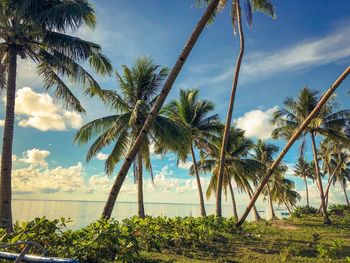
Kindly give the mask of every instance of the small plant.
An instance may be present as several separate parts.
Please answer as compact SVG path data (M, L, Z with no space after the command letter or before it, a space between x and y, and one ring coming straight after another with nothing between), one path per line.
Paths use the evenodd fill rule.
M297 206L293 212L292 212L291 216L297 218L301 218L309 215L313 215L317 213L318 210L316 208L308 206Z
M334 239L336 240L333 240L331 246L327 247L326 245L322 244L318 244L316 248L317 251L319 255L319 257L323 258L330 259L336 258L339 251L341 250L342 246L342 241L338 239Z

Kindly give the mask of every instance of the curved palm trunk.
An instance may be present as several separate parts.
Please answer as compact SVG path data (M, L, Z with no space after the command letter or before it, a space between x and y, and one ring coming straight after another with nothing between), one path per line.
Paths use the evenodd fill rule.
M134 144L130 149L122 165L111 190L103 211L102 216L105 218L110 218L116 200L122 185L133 161L142 144L146 137L148 132L166 99L176 79L188 57L191 51L195 45L204 28L207 24L219 3L220 0L212 0L208 7L196 26L170 73L156 101L143 126L141 131Z
M236 203L233 189L232 184L230 179L228 177L228 181L231 197L232 201L233 209L234 218L237 220L238 219L238 215Z
M269 185L267 182L267 186L269 198L269 202L271 214L272 220L275 219L276 219L275 211L274 210L273 206L273 202L271 194L271 190Z
M257 209L254 203L253 208L254 220L257 221L259 221L261 218ZM247 189L249 188L245 186L245 189L248 194L248 195L251 200L252 196L250 189Z
M289 213L291 214L292 212L290 208L286 202L284 198L283 201L283 202Z
M3 140L1 162L1 174L0 185L1 189L0 200L0 228L6 228L7 232L12 232L12 209L11 205L12 193L11 177L12 167L12 156L13 136L14 130L15 108L16 81L17 59L17 50L15 46L10 46L8 53L9 57L8 66L6 106L5 125L4 123Z
M306 195L307 207L309 207L309 201L308 186L306 176L303 176L305 185Z
M317 115L321 109L328 100L343 81L350 73L350 65L338 78L332 85L322 96L316 106L306 119L303 122L290 139L277 157L268 171L267 175L262 179L261 183L255 192L251 200L246 209L239 220L237 221L236 226L241 226L247 217L250 211L254 205L261 192L272 175L282 160L285 155L291 147L310 123Z
M241 16L240 1L238 0L233 0L237 2L236 3L237 21L240 40L240 49L236 64L231 92L228 110L226 122L224 132L221 151L220 154L220 162L218 182L216 194L216 216L222 216L222 192L224 171L225 161L225 154L227 147L229 136L229 131L231 126L232 116L236 93L239 75L242 61L244 53L244 36L242 26Z
M316 180L318 181L320 193L321 203L323 212L324 222L326 224L330 224L331 222L328 215L326 206L325 199L321 177L319 171L319 166L318 161L317 150L315 140L315 136L314 132L311 132L312 147L314 159L315 166Z
M141 155L138 155L137 175L137 179L138 197L138 215L140 218L144 218L145 216L144 206L143 195L143 166L142 159Z
M200 204L201 212L201 216L206 216L206 212L204 202L204 200L202 188L199 174L196 160L194 150L192 144L191 147L191 153L194 167L195 173L198 189Z
M346 200L348 206L350 206L349 200L347 195L346 188L346 183L344 183L342 187L343 189Z

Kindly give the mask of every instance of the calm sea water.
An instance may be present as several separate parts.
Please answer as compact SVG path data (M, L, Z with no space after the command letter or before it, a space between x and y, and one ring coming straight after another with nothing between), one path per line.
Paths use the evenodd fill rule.
M104 206L104 202L78 201L56 201L34 200L13 200L13 217L14 221L28 221L38 217L46 216L48 218L53 219L63 217L70 218L74 221L69 224L69 228L76 229L83 227L95 220L99 218ZM165 216L169 217L182 216L200 216L200 210L199 205L193 204L145 203L145 210L147 215L156 216ZM116 204L113 213L113 217L119 220L133 216L137 213L137 203L132 203L121 202ZM223 214L225 217L229 217L233 215L232 210L232 206L224 205L223 208ZM215 205L207 205L206 208L208 214L213 214L215 211ZM266 217L266 207L258 207L261 217ZM240 214L244 211L245 207L241 206L237 206ZM250 214L248 219L253 218ZM280 214L279 210L276 214Z

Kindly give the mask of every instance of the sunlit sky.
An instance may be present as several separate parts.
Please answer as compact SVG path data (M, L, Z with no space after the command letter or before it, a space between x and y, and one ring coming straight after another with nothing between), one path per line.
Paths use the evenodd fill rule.
M270 140L270 133L273 128L269 123L272 112L289 96L294 96L305 86L322 91L326 90L350 62L350 4L348 0L329 1L325 0L296 1L292 0L273 0L278 18L274 20L260 13L255 13L252 30L245 25L246 49L233 116L239 127L245 129L248 137ZM105 149L90 163L84 162L88 146L73 145L73 136L83 123L109 113L100 101L82 96L78 87L71 87L81 100L88 114L81 115L62 108L60 104L55 104L50 95L44 93L40 78L36 77L35 69L31 63L20 61L18 71L18 85L15 128L13 186L15 198L39 199L92 200L105 200L114 177L106 178L104 171L104 160L110 149ZM74 34L100 44L117 71L121 64L131 65L138 57L148 55L158 64L170 67L175 63L177 57L194 26L204 10L196 8L191 0L183 1L168 0L134 1L123 0L113 1L102 0L94 2L98 25L93 31L83 28ZM168 101L177 97L180 88L199 88L201 97L212 100L217 106L216 111L225 119L232 78L232 73L238 50L238 36L234 37L228 10L217 17L215 23L205 29L171 91ZM190 160L177 166L175 155L171 154L162 157L153 154L153 165L156 178L154 188L151 183L149 175L145 173L145 202L166 202L197 203L197 188L194 179L187 174ZM119 201L136 201L136 188L130 175L123 187ZM337 92L337 100L343 107L350 106L349 101L350 80L346 80ZM104 88L117 89L118 85L114 75L110 78L97 78ZM297 144L286 156L285 161L291 168L296 158ZM343 194L336 190L331 199L343 202ZM304 195L302 182L291 176L296 182L298 190ZM206 189L210 174L203 176L203 184ZM242 193L238 199L241 205L248 200ZM316 200L317 192L313 184L311 194ZM274 141L280 147L286 142ZM311 158L311 151L307 151L307 157Z

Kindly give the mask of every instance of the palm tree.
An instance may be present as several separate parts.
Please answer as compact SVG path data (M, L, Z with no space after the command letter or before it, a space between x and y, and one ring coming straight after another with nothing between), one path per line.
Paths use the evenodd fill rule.
M218 115L209 115L215 108L213 103L207 100L198 100L199 90L197 89L193 89L191 90L180 90L180 98L169 103L164 110L168 117L178 124L185 135L186 140L181 142L179 149L184 148L186 151L176 151L180 161L184 162L187 160L188 154L191 154L192 160L198 188L201 211L201 216L206 216L203 194L194 148L200 149L206 146L208 140L209 140L220 130L221 126L219 122Z
M45 90L52 90L55 97L62 100L67 106L79 112L85 112L79 101L70 90L64 79L68 78L72 82L83 83L85 92L92 95L98 93L100 89L98 84L88 72L78 62L89 62L92 69L101 74L110 74L112 70L110 62L101 52L101 47L97 44L66 34L69 30L74 31L83 25L90 27L95 26L96 18L92 7L87 0L75 0L69 1L59 0L53 1L25 0L21 1L9 0L0 0L0 60L6 67L7 76L6 93L6 109L1 162L0 227L5 227L10 232L12 228L11 194L12 149L13 141L15 100L18 56L24 60L31 60L36 64L37 72L43 79Z
M208 6L205 12L195 27L190 37L186 43L175 64L168 76L159 95L147 117L138 136L125 157L124 161L118 173L107 200L102 215L105 218L110 218L113 208L115 202L121 187L132 164L143 143L147 138L147 134L151 128L169 93L183 66L205 27L215 11L220 1L221 0L212 0Z
M347 122L350 116L350 110L346 110L336 111L338 105L331 98L321 110L318 116L314 119L303 133L304 136L310 135L311 139L315 168L315 173L319 189L325 224L330 222L326 208L323 188L321 178L318 160L319 160L315 137L319 134L326 137L344 141L348 141L342 132L347 125ZM275 138L289 139L293 133L307 117L316 106L319 99L318 96L319 91L313 91L306 87L300 91L300 92L296 100L292 98L287 98L284 102L285 108L277 110L274 114L272 122L278 126L272 133L272 137Z
M257 175L258 178L262 178L263 172L267 170L270 165L272 164L274 155L278 152L278 147L272 144L264 142L260 138L254 146L254 151L253 156L256 161L259 162L262 168ZM270 211L271 211L272 219L275 219L276 217L274 210L273 205L274 198L272 192L276 192L280 188L284 174L287 170L287 168L284 164L280 164L266 185L265 190L264 188L263 194L268 197L269 201Z
M294 182L286 178L282 177L281 177L279 182L277 183L275 189L274 187L272 191L273 200L279 204L277 205L281 205L284 204L289 212L290 213L292 213L292 209L295 208L297 203L301 198L300 194L294 190L295 186Z
M224 182L223 181L225 195L227 195L227 188L229 188L232 200L234 217L238 219L237 208L234 193L231 180L234 181L239 191L246 191L250 196L252 190L250 182L254 183L256 179L255 175L257 170L261 168L260 163L254 160L250 157L249 152L252 149L253 145L252 141L244 137L244 131L235 128L231 128L228 146L227 150L226 159ZM202 158L198 163L198 169L206 173L211 172L212 176L206 194L208 199L217 189L217 181L220 162L220 152L222 140L222 133L221 136L212 138L209 145L201 152ZM256 219L260 218L255 207L254 214ZM191 170L193 173L193 168Z
M347 77L350 73L350 65L342 73L332 84L322 96L321 96L319 101L315 107L311 112L295 131L286 144L271 166L267 173L261 181L244 212L240 218L236 223L236 228L242 225L249 214L251 210L259 196L269 179L272 175L286 154L292 146L300 137L303 133L305 129L307 129L309 124L316 118L320 111L323 107L328 101L336 90Z
M240 0L231 0L231 16L234 33L238 30L240 41L240 48L236 63L232 85L228 110L224 132L222 147L220 155L220 162L216 195L216 212L217 216L222 216L221 198L222 192L222 186L224 177L225 157L227 147L231 124L234 105L238 81L241 65L243 58L245 46L244 41L244 36L241 18L241 9ZM273 6L270 0L244 0L247 20L249 28L252 24L252 12L258 10L274 18L275 18L275 11ZM219 4L217 12L223 10L229 1L225 0L221 0ZM197 2L207 2L210 0L199 0Z
M154 64L152 60L146 56L135 61L135 65L131 68L123 64L123 75L116 73L119 84L121 95L115 90L102 90L102 99L116 114L94 120L84 125L77 133L75 137L75 142L82 144L88 143L93 137L97 137L88 151L86 159L88 162L104 148L114 143L113 148L105 163L105 170L108 175L112 174L118 162L126 155L128 150L136 138L144 122L158 95L159 90L165 79L168 73L168 69ZM142 219L145 215L143 197L143 168L149 171L153 179L152 173L151 156L150 147L152 143L161 144L170 147L181 134L173 122L164 116L158 115L149 134L137 155L137 159L134 164L134 178L138 186L138 214Z
M313 177L314 171L310 163L306 161L303 157L300 157L295 165L294 170L294 175L299 177L303 179L304 180L306 195L306 199L307 207L309 207L309 195L308 188L307 179L314 179L314 175Z
M337 159L336 160L337 163L339 168L336 170L335 175L331 180L334 184L337 182L339 182L343 190L347 205L350 206L349 199L346 192L347 184L350 180L350 154L346 151L345 151L341 153L340 152Z

